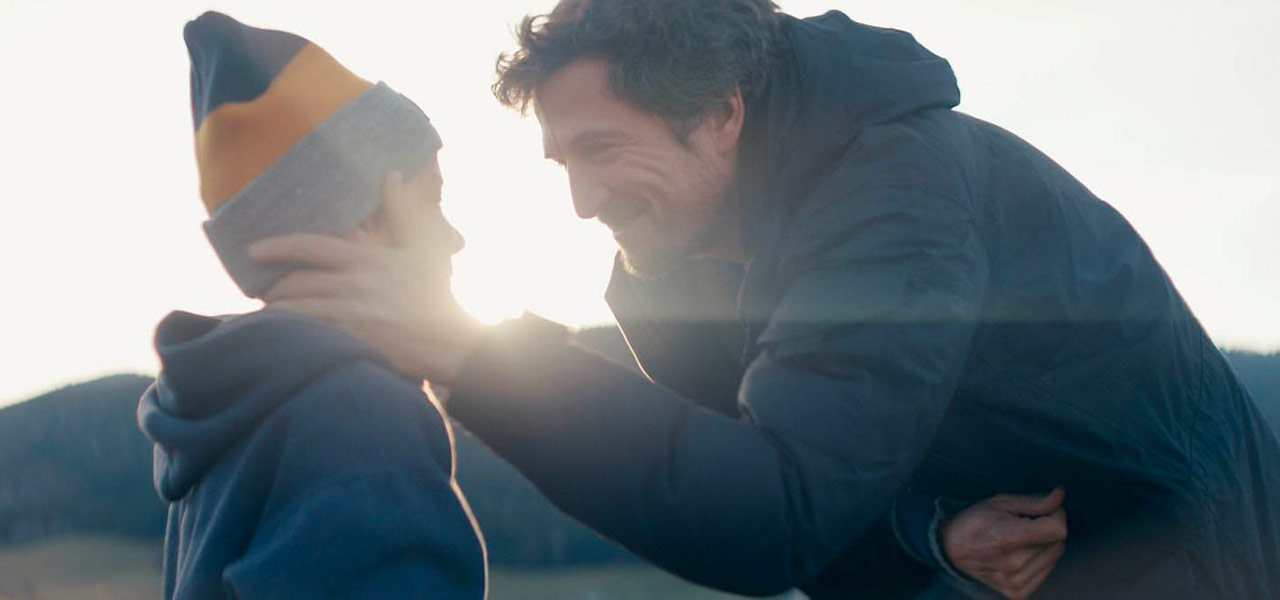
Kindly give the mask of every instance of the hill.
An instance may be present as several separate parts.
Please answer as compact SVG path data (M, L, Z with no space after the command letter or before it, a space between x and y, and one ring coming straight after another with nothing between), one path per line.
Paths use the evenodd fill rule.
M139 375L120 375L70 386L0 410L0 465L5 466L0 479L0 548L69 535L114 536L150 540L162 538L167 507L156 494L151 482L152 444L139 432L134 418L138 398L153 380ZM635 560L628 553L554 509L526 480L473 437L457 427L459 481L483 530L493 564L526 567L584 565Z
M0 465L5 466L0 481L0 544L22 543L70 533L114 534L154 539L163 534L165 506L151 487L151 446L137 428L134 416L139 395L153 380L139 375L118 375L57 390L17 405L0 410Z
M142 540L157 540L163 533L165 507L151 487L151 446L135 427L136 400L152 380L141 375L119 375L61 389L0 411L0 463L4 468L0 481L0 547L48 539L67 534L126 536ZM458 428L459 478L485 534L493 564L522 567L569 566L634 560L629 554L571 520L545 501L527 481L470 435ZM1228 357L1274 428L1280 424L1280 354L1264 355L1229 351ZM582 331L578 341L622 362L631 361L625 344L614 328Z
M1251 394L1274 431L1280 436L1280 353L1261 354L1237 351L1226 351L1226 355L1238 377Z

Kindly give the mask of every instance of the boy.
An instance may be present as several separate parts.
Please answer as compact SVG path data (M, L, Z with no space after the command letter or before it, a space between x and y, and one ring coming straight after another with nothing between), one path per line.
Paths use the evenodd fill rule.
M353 337L297 313L268 309L222 319L174 311L159 324L154 342L163 367L157 382L139 401L140 428L155 442L154 482L160 495L170 503L163 562L165 598L484 598L486 587L485 547L455 480L450 426L416 384L400 377L380 353ZM184 35L192 60L192 98L202 199L211 216L204 229L231 276L248 296L259 297L288 268L265 268L245 259L244 246L257 239L293 230L345 236L371 245L396 243L381 215L415 212L431 231L415 232L415 238L428 240L421 259L439 263L443 274L462 240L440 213L439 137L417 106L382 83L373 85L350 73L319 47L289 33L252 28L212 11L186 25ZM385 207L379 185L389 173Z

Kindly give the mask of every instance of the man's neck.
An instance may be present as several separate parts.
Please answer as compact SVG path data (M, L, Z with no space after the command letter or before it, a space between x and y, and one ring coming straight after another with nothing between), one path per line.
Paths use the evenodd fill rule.
M728 203L734 205L731 210L727 208L719 212L707 231L706 243L701 251L697 253L697 257L729 261L740 263L745 263L747 259L737 208L737 199L735 198Z
M736 183L729 186L722 201L716 210L713 218L706 231L701 251L696 254L700 257L736 262L745 264L748 259L743 237L740 206L740 195Z

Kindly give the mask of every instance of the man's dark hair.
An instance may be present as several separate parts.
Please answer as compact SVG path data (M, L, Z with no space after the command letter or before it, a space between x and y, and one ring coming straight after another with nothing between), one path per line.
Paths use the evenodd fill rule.
M751 98L764 86L779 27L778 7L770 0L563 0L548 14L524 17L517 31L519 50L499 56L493 93L503 105L525 111L533 99L535 88L568 63L589 56L608 60L610 90L622 100L662 116L678 139L684 141L706 112L720 104L735 87L741 87L744 98Z

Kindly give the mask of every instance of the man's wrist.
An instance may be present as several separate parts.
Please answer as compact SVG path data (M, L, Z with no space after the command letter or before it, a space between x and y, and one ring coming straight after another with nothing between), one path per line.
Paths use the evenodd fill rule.
M963 504L947 499L914 492L905 492L894 501L891 511L891 522L894 534L901 548L914 559L934 569L942 571L954 577L966 580L970 578L957 568L946 554L944 539L945 524L963 508Z
M449 344L450 349L445 360L445 364L441 365L441 376L436 379L440 384L447 387L453 383L485 335L485 328L478 324L468 324Z
M900 547L915 560L935 569L940 568L931 551L929 540L935 509L933 497L908 491L896 498L891 508L891 523L894 535Z
M939 568L953 577L962 580L973 580L969 576L961 571L951 560L946 551L945 537L946 525L957 512L958 505L942 498L937 498L935 502L935 513L929 527L929 538L930 551Z
M424 323L419 330L424 332L414 339L412 347L406 347L399 355L413 358L415 362L406 368L396 365L402 372L411 374L411 378L437 385L451 385L489 328L476 321L458 309L458 314L444 322ZM445 334L426 337L425 331L441 331Z
M480 326L475 330L468 347L456 355L457 361L449 381L433 381L433 385L442 385L450 388L450 397L465 396L474 389L489 388L509 379L512 372L528 368L531 358L542 356L559 346L568 344L569 331L565 326L549 321L531 313L526 313L519 318L510 320L494 326Z
M929 522L929 548L940 569L958 580L970 580L969 576L962 571L947 556L947 547L945 538L946 532L946 524L954 515L942 508L942 498L936 502L937 508L933 517L933 521Z

